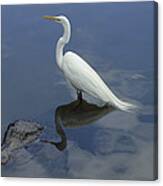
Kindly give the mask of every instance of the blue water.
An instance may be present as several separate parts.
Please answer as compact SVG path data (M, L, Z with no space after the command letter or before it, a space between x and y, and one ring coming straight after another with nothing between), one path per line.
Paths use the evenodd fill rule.
M154 120L154 80L154 35L153 31L154 21L153 9L154 10L153 2L139 2L135 3L116 3L45 5L16 5L2 6L2 137L9 123L19 119L39 121L45 128L41 138L61 142L59 146L37 142L33 144L27 149L20 149L12 160L6 165L2 167L2 176L36 177L82 178L101 179L133 179L150 180L154 178L154 129L155 125ZM85 106L83 110L78 109L78 114L70 114L69 109L72 110L70 103L76 99L76 94L66 83L60 71L56 66L54 48L58 39L62 33L62 26L42 19L42 15L58 15L63 13L71 20L72 28L72 37L70 42L65 48L65 50L73 50L79 54L95 68L105 81L120 98L128 99L141 106L141 111L134 113L127 113L116 110L106 110L101 108L94 113L89 114L89 104ZM84 98L90 102L97 102L84 94ZM57 118L62 121L58 123ZM62 150L58 150L61 146Z

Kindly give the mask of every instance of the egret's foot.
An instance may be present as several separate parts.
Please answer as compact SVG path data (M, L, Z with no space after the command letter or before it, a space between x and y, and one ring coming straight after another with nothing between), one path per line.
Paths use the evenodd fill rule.
M77 91L77 104L74 106L73 111L77 111L79 108L80 110L80 108L82 104L83 99L82 98L82 92L78 90Z

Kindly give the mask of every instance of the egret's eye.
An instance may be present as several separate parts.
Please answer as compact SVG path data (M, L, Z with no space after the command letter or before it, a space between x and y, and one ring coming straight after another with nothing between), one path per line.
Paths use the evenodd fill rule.
M56 17L55 20L57 22L61 22L61 19Z

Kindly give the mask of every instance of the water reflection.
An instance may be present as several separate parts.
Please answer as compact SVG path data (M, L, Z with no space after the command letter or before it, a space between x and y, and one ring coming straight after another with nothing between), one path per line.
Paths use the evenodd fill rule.
M89 103L84 100L80 101L79 99L68 104L59 106L56 108L55 115L55 125L57 134L61 137L61 141L59 142L50 141L46 140L42 140L42 142L49 143L56 146L57 149L61 151L65 149L67 145L67 138L65 133L63 127L68 128L75 128L82 127L82 126L90 124L101 118L107 114L115 110L116 109L111 106L107 107L109 106L98 107L97 105Z
M80 105L78 100L77 100L68 104L56 107L55 114L52 110L51 117L46 113L50 119L51 129L47 121L43 124L49 126L44 130L44 134L40 137L43 143L38 143L33 145L31 143L28 149L22 148L18 152L12 163L3 166L3 175L22 176L47 177L70 178L80 178L103 179L151 179L153 176L153 165L148 162L153 162L153 138L151 134L153 130L152 125L148 124L148 125L142 123L138 120L136 120L135 115L130 115L137 122L137 126L130 127L125 129L124 127L118 128L115 127L116 123L114 122L115 114L120 122L124 122L123 117L127 117L129 122L129 117L126 113L118 111L112 112L115 110L111 107L99 107L93 104L88 103L84 100ZM12 136L18 136L18 139L27 139L24 144L28 144L27 141L32 143L35 138L32 136L37 136L37 133L32 124L22 130L18 130L17 135L10 135L10 140ZM58 142L55 138L55 136L59 136L60 140ZM56 140L43 140L49 137ZM56 130L57 135L53 132Z

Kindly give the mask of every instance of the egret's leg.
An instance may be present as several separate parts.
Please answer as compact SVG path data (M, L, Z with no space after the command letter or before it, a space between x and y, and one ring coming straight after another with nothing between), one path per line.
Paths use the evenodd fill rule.
M77 90L77 97L79 101L82 101L82 92L79 90Z
M77 103L73 109L75 111L80 108L80 107L82 104L82 92L78 90L77 91L77 101L78 99Z

